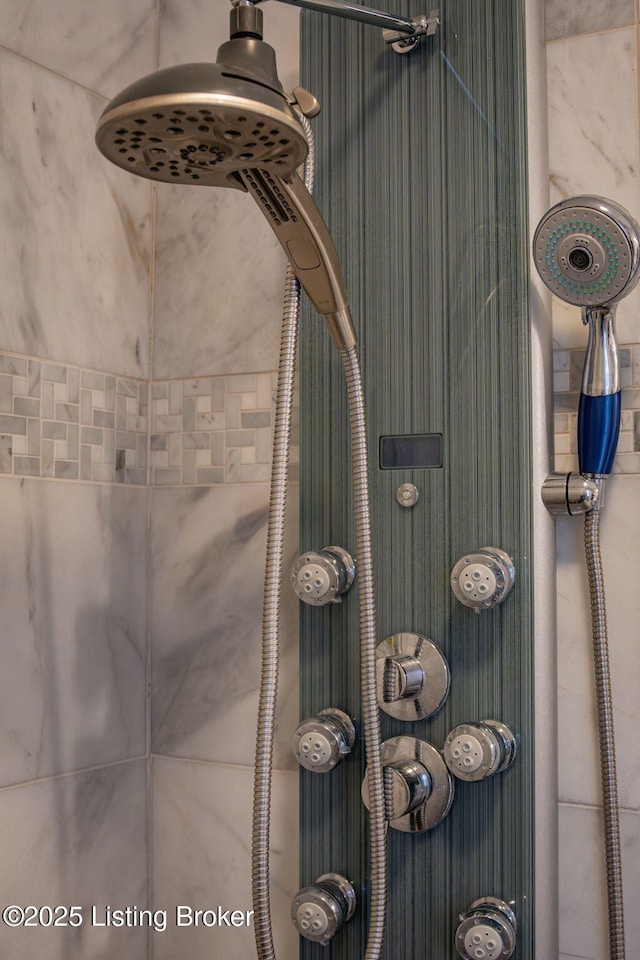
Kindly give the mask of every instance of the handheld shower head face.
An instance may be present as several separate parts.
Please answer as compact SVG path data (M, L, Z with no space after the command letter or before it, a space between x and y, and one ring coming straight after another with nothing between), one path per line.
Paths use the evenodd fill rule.
M111 101L100 118L96 134L97 146L107 159L138 176L163 182L244 188L235 175L242 169L260 167L282 178L289 178L305 159L308 149L303 129L285 97L277 77L273 50L260 39L244 38L229 41L220 48L217 63L199 63L167 68L136 81Z
M567 303L588 308L609 306L623 298L634 288L640 277L640 227L625 209L604 198L593 196L580 196L562 202L551 208L544 216L536 229L533 245L534 262L542 279L551 292Z
M566 302L582 307L583 321L590 326L578 413L578 450L580 471L584 476L607 477L612 469L619 434L621 401L618 355L614 332L615 304L634 289L640 276L640 227L625 209L601 197L581 196L564 201L550 209L540 221L534 236L533 253L537 270L550 291Z

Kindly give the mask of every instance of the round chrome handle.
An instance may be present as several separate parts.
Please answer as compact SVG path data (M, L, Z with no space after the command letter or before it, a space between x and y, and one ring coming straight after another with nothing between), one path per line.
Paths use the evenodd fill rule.
M318 606L339 602L354 582L355 576L355 563L348 552L339 547L329 546L318 552L306 552L296 559L291 572L292 585L298 598L309 605Z
M330 873L319 876L313 885L301 889L295 896L292 903L291 914L292 922L300 934L308 940L326 945L345 922L349 920L355 911L356 897L353 885L339 874Z
M397 760L388 762L384 767L385 815L389 821L398 819L410 813L425 802L431 794L432 784L430 774L424 765L414 760Z
M431 717L440 710L447 698L450 686L450 672L446 659L433 641L421 635L412 633L400 633L387 638L378 645L376 652L377 697L380 708L397 719L413 721Z
M382 744L382 755L385 796L385 813L390 827L405 832L421 832L431 829L441 822L448 813L454 797L454 783L440 754L431 744L412 737L402 736L389 739ZM367 769L362 785L361 793L364 804L369 810L369 778Z

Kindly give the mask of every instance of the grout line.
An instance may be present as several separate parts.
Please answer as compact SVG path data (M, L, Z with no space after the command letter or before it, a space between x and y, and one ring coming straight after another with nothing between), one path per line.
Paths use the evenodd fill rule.
M639 90L640 78L640 0L635 0L635 52L634 63L635 85L636 125L636 171L640 170L640 94ZM638 179L640 174L636 172L636 190L638 190Z
M225 480L217 483L197 483L187 484L183 483L175 484L157 484L150 485L152 490L175 489L185 489L190 490L204 488L202 489L240 488L244 489L249 488L269 486L270 478L268 477L263 480L237 481L229 481ZM288 481L289 487L298 485L300 480L289 480ZM113 485L123 486L123 484L115 484Z
M146 725L145 733L146 739L146 798L146 873L148 906L153 905L153 855L152 851L153 809L153 795L152 786L153 766L151 754L151 658L152 654L151 643L152 584L151 569L151 518L153 490L148 483L146 489L146 641L146 701L145 705ZM147 960L152 960L152 938L148 937L148 955Z
M0 51L16 58L28 64L36 67L59 79L63 80L101 100L106 104L111 98L62 73L10 48L0 44Z
M157 70L160 66L161 29L162 25L163 5L161 0L156 0L156 21L155 44L155 64Z
M579 809L593 811L602 811L602 805L598 804L583 802L575 802L562 800L558 800L558 806L560 807ZM636 808L627 808L620 805L619 810L620 814L639 816L640 818L640 810Z
M92 766L79 768L79 769L37 778L12 784L0 786L0 793L21 788L54 781L71 778L76 776L146 760L146 755L139 755L130 758L126 758Z
M153 503L151 440L152 433L153 399L152 393L154 358L154 319L155 313L158 193L157 184L152 183L151 241L149 270L149 317L147 403L147 506L146 552L147 608L147 645L146 754L146 848L147 892L149 907L154 904L153 862L153 759L151 751L152 725L152 610L153 596L151 535L152 531ZM156 0L155 21L155 68L159 69L161 23L162 19L162 0ZM147 940L147 960L153 960L154 948L153 939L149 933Z
M224 378L229 379L236 377L240 377L257 376L277 373L277 368L273 369L250 370L239 372L222 372L191 374L171 377L167 376L152 377L153 382L157 384L167 382L173 382L199 380L218 379ZM566 350L572 348L562 348Z
M154 182L151 193L151 243L149 265L149 299L148 354L147 401L147 435L146 439L147 459L146 481L149 488L152 482L151 455L151 444L153 408L153 399L152 390L153 380L154 346L155 337L154 333L156 257L157 235L157 186Z
M174 762L183 762L208 767L223 767L240 770L254 770L254 763L240 764L231 763L226 761L209 760L166 754L158 754L152 753L152 759L167 760ZM274 766L272 771L275 773L294 774L298 773L298 768L278 768Z
M146 658L146 701L145 705L146 727L146 831L147 887L149 904L153 904L152 861L152 826L153 808L152 785L151 730L152 707L151 690L152 632L152 576L151 565L152 561L151 538L153 489L150 484L150 444L151 430L147 429L147 473L146 496ZM152 939L148 938L148 960L152 960ZM150 410L151 398L151 380L148 382L148 405ZM152 311L150 321L150 331L152 328ZM150 352L150 364L153 358Z
M136 490L146 490L147 484L139 484L118 482L114 480L105 481L101 480L71 479L73 478L54 477L36 476L24 474L0 473L0 481L16 481L22 484L24 481L43 482L50 482L62 484L71 484L75 487L79 485L87 486L91 488L96 487L114 488Z
M74 367L80 370L101 375L112 376L121 380L130 380L142 383L146 382L148 378L143 375L136 375L108 370L92 367L68 358L64 360L50 357L43 357L14 351L2 348L0 351L0 355L46 364L67 367Z
M607 34L636 27L635 21L627 24L618 25L599 29L546 39L546 45L555 44L565 41L586 37L592 37L607 33Z

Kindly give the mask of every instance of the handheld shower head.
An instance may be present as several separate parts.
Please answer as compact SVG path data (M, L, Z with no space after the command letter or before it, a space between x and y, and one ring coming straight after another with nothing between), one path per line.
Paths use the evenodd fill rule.
M131 84L108 104L99 119L95 143L107 159L138 176L162 182L233 188L249 192L273 229L303 288L328 325L335 346L346 350L356 344L341 267L333 241L318 209L296 171L309 152L304 128L278 80L274 50L260 38L258 12L249 5L232 9L232 39L220 46L216 62L188 64L158 71ZM253 18L250 31L244 14Z
M635 286L640 278L640 227L626 210L613 202L597 196L581 196L563 201L550 209L539 223L534 236L533 249L535 265L543 281L556 296L568 303L584 307L610 306L626 296Z
M582 307L583 322L590 326L578 415L578 447L580 471L583 475L599 478L608 476L612 468L618 440L621 408L620 376L614 326L615 307L636 285L640 277L640 226L626 210L613 202L597 196L580 196L559 203L546 213L536 229L533 245L534 262L543 281L550 290L565 302Z

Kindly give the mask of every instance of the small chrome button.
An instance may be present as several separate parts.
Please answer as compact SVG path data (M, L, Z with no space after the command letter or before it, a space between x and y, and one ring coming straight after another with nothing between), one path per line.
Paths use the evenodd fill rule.
M419 492L417 487L411 483L404 483L399 486L396 491L396 498L398 503L403 507L410 507L415 505L419 499Z

